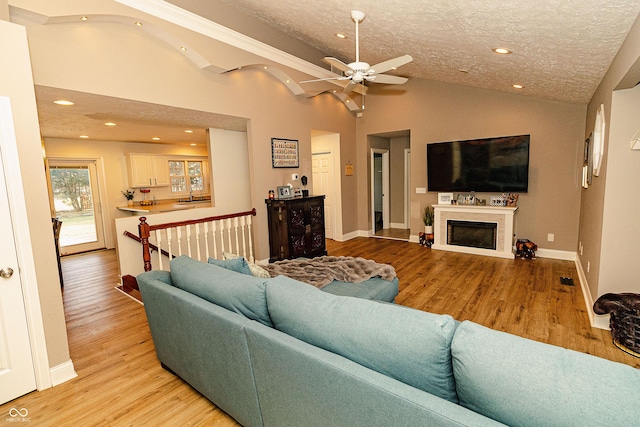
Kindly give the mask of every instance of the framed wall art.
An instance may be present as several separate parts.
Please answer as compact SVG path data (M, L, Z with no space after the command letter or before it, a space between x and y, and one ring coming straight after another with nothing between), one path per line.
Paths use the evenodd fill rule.
M299 157L298 140L283 139L277 138L271 138L272 166L274 168L299 168Z

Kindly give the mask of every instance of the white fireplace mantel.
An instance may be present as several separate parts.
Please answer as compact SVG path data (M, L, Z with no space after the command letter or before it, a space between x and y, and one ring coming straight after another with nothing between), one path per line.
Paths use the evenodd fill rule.
M434 206L434 242L432 249L442 250L506 258L513 258L513 243L514 217L517 207L461 205L438 204ZM447 224L448 220L479 222L497 224L496 249L487 249L447 244Z

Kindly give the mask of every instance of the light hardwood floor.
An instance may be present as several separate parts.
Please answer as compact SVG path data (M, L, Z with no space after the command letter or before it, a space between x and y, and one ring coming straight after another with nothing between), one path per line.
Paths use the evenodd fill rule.
M115 251L103 251L84 255L62 258L65 281L64 300L71 356L79 377L51 389L32 393L0 406L1 421L12 408L27 408L33 426L76 426L235 426L235 421L177 377L162 369L157 361L142 305L113 289L118 282ZM572 277L578 282L573 262L544 259L530 260L509 260L436 251L411 243L393 240L358 238L342 243L329 240L326 244L330 255L362 256L395 266L400 280L398 303L426 311L450 314L459 320L468 319L496 329L640 367L640 360L624 353L612 345L609 332L590 328L580 286L569 287L559 284L559 276Z

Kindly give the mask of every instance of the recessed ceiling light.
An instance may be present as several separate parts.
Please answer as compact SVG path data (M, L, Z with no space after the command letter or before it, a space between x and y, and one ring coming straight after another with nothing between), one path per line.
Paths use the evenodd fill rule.
M188 49L184 46L181 46L180 49L181 51L186 52L187 50Z
M161 140L160 139L159 137L153 137L152 140L157 141Z
M517 84L513 84L512 87L516 89L523 89L524 87L523 85Z
M105 123L104 124L104 125L109 126L116 126L116 124L112 122L107 122Z
M134 25L139 27L143 26L143 23L139 21L136 21L134 24Z
M346 36L344 34L340 33L336 33L335 35L339 38L344 39L346 39Z
M186 130L183 132L188 133L192 133L195 131L191 130Z
M493 52L497 54L510 54L513 52L510 49L502 47L500 47L492 49Z
M69 106L74 105L74 102L66 100L57 100L53 101L53 103L58 105Z
M190 146L195 146L198 144L194 143L191 143Z
M80 19L82 21L87 21L89 18L86 16L81 16Z
M88 135L80 135L79 138L86 139L90 138L89 137Z
M269 68L266 66L262 67L266 70Z

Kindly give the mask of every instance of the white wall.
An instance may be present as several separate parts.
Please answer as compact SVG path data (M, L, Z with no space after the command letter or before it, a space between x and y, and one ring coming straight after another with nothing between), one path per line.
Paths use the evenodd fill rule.
M628 292L640 293L640 265L634 243L640 235L640 222L637 215L640 210L640 200L638 196L637 185L640 180L640 151L630 150L629 140L640 127L640 85L632 89L614 91L611 106L611 119L609 126L608 164L613 166L608 168L605 187L605 203L603 215L602 242L600 265L600 276L598 294Z
M251 209L251 195L250 174L248 156L248 142L246 132L240 132L217 129L209 129L209 136L210 158L213 174L213 206L223 206L226 212L243 212Z

